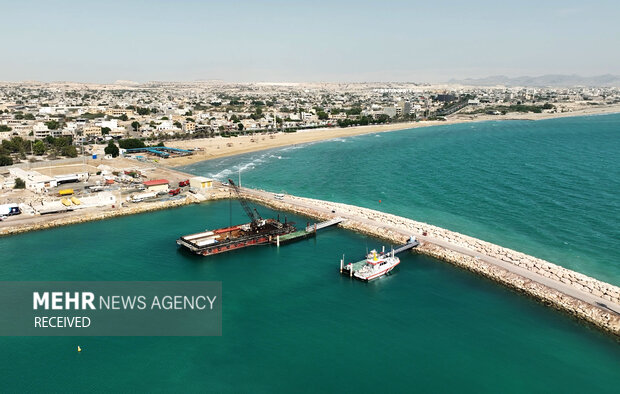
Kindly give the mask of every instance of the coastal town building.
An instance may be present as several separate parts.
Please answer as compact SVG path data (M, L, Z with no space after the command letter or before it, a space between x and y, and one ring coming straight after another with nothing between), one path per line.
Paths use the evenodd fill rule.
M198 177L194 177L190 178L190 188L200 191L204 191L213 187L213 183L214 181L212 179L200 176L196 176Z
M161 191L167 192L169 188L169 181L165 179L155 179L157 180L152 180L146 181L143 183L147 191L152 192L163 192Z
M321 127L344 127L377 123L390 123L480 114L498 116L515 111L530 111L558 113L620 104L620 89L615 87L548 87L542 88L502 86L437 86L412 83L327 83L281 84L178 82L121 83L112 85L28 82L19 84L0 83L0 138L5 140L17 137L34 141L67 136L74 144L97 143L101 144L110 139L135 138L150 146L171 139L215 138L240 134L300 130ZM25 154L9 152L13 163L42 159L34 156L28 147Z
M128 109L118 108L110 108L105 111L106 116L107 115L117 117L123 116L123 115L128 117L133 116L133 111Z
M102 127L101 126L93 125L87 125L83 127L82 131L84 136L93 137L97 137L102 135L101 131Z
M56 187L58 183L56 179L50 176L44 175L38 172L34 171L27 171L20 168L11 168L9 172L13 179L13 181L18 178L24 180L26 188L36 193L41 193L45 191L50 188Z

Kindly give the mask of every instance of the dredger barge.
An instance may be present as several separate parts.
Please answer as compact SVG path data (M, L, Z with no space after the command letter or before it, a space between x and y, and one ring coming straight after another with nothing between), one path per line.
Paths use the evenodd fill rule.
M296 228L291 224L285 222L283 223L275 219L261 219L254 227L252 222L244 224L183 236L178 239L177 244L186 248L197 254L206 256L234 250L250 246L272 243L280 236L295 232Z
M297 230L293 223L282 222L278 219L263 219L255 208L253 210L242 196L237 185L233 181L229 179L230 184L236 192L240 202L251 222L219 229L192 234L180 237L176 242L180 246L184 247L197 254L206 256L230 251L250 246L279 242L279 237L296 232Z

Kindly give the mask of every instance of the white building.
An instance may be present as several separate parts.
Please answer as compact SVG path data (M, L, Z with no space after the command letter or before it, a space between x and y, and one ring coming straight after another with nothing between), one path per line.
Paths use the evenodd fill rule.
M195 189L200 191L204 191L213 187L213 180L205 177L199 176L194 177L190 178L190 188Z
M116 119L113 119L109 120L103 120L99 122L98 122L95 124L103 128L106 127L112 129L110 130L118 128L118 120Z
M96 125L101 127L102 128L108 128L110 129L109 134L111 136L122 136L124 135L126 131L124 127L119 127L117 119L112 119L108 120L102 120L96 123Z
M46 125L42 122L37 122L33 127L33 133L35 138L38 139L42 139L50 135L50 131L47 125Z
M26 188L33 191L37 193L41 193L45 191L50 188L56 187L58 184L56 179L49 176L44 175L35 171L26 171L20 168L12 168L8 170L12 177L21 179L25 181Z
M165 131L172 130L175 128L172 121L170 120L164 120L158 125L157 125L156 129L159 131Z

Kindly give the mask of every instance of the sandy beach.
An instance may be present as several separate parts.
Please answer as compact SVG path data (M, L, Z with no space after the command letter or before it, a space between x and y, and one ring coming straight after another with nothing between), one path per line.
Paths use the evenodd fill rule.
M567 112L551 113L509 113L505 115L471 114L454 114L445 121L429 121L409 122L380 125L373 125L342 128L317 129L301 131L293 133L259 134L226 138L220 137L166 142L168 146L180 148L197 148L202 150L191 156L167 159L162 164L173 167L186 165L196 162L268 149L344 137L374 133L386 132L414 128L494 120L538 120L567 117L602 114L620 113L620 104L607 106L593 106L574 104L569 107Z

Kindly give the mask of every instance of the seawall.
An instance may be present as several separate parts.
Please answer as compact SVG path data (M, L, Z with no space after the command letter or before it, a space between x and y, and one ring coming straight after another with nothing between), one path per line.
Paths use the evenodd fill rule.
M92 210L80 212L75 212L75 214L68 216L53 217L51 213L48 220L35 220L31 223L3 228L0 229L0 236L12 235L26 232L47 229L62 226L122 216L129 215L181 206L197 202L197 200L190 198L184 198L184 199L164 201L131 205L114 209L98 210Z

